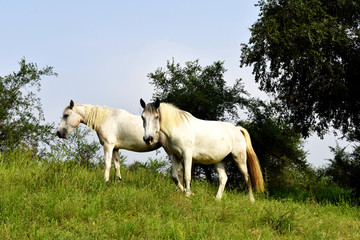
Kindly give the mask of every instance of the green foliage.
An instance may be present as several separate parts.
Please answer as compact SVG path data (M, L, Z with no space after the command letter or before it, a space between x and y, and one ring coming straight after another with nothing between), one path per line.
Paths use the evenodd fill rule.
M264 196L258 196L255 203L250 203L248 195L234 191L226 192L222 201L215 201L216 185L205 182L194 182L192 188L195 195L189 199L177 191L170 177L140 169L135 171L122 170L123 182L120 183L114 179L107 183L103 182L103 169L97 167L90 169L71 161L44 161L28 152L16 151L1 153L0 158L0 217L0 239L173 239L342 239L360 239L359 226L360 212L358 207L341 202L336 206L329 204L318 204L314 202L296 202L289 200L277 200Z
M47 141L50 136L50 129L53 127L49 124L42 124L44 117L41 105L40 99L35 96L34 90L40 91L41 87L40 81L43 76L57 76L57 74L53 72L52 67L46 67L39 70L36 64L32 63L26 63L24 57L19 63L20 67L19 71L0 78L0 151L4 151L15 148L20 146L36 150L38 146L39 141Z
M274 95L280 104L278 110L282 113L282 117L289 122L305 136L309 136L312 131L316 131L321 137L332 126L336 129L342 130L343 134L358 140L360 139L360 131L358 127L360 122L360 96L358 92L358 81L360 77L359 67L360 63L360 2L337 0L332 1L322 0L309 1L305 0L278 1L274 0L260 0L258 4L260 8L260 16L250 29L252 35L248 44L242 44L241 66L253 65L253 71L256 81L260 83L261 89Z
M218 61L209 66L201 67L198 60L186 62L184 67L181 67L179 63L175 64L173 59L172 63L167 61L167 70L160 68L153 73L147 74L155 88L154 98L158 98L162 101L171 103L180 108L193 114L195 117L206 120L223 120L227 114L233 118L237 117L238 108L243 106L248 101L242 96L247 94L241 82L241 79L237 80L233 87L227 87L224 78L225 69L222 62Z
M303 142L300 135L290 126L279 120L277 116L276 109L272 104L267 104L259 100L251 99L248 108L249 121L240 121L238 124L243 126L249 131L253 145L258 157L263 171L267 189L269 195L275 198L280 199L286 198L298 201L303 201L311 199L317 202L327 202L336 203L342 201L357 201L352 191L347 188L343 185L330 181L326 175L308 165L306 161L306 153L303 149ZM226 165L229 176L229 189L237 188L239 182L243 182L243 178L231 160ZM246 186L240 185L241 189L245 190Z
M321 203L330 203L337 204L343 202L350 202L357 203L358 201L354 195L352 190L345 188L341 187L336 183L329 180L329 178L321 174L321 171L309 168L305 171L300 171L297 169L293 168L291 169L287 169L280 174L283 178L283 184L278 184L276 187L272 186L270 193L271 196L277 199L291 199L295 201L309 201Z
M342 187L347 188L354 189L357 196L360 197L360 146L355 146L352 153L345 152L346 147L342 148L338 145L335 148L330 146L330 148L334 155L334 159L329 159L330 164L323 169L324 175L330 178L334 182L338 183Z

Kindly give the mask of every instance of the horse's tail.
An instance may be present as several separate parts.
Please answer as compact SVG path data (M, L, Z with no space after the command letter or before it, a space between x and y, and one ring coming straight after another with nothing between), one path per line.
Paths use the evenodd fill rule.
M264 192L264 182L263 177L260 166L259 161L256 154L253 149L249 133L246 129L240 126L238 126L240 130L243 134L245 138L246 144L246 148L248 167L249 165L250 171L251 179L254 186L258 192Z

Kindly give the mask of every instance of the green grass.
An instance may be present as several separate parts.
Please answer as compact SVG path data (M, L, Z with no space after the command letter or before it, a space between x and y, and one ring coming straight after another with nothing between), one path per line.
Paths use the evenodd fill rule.
M336 205L315 203L311 201L297 202L290 200L275 200L265 196L256 196L256 203L251 203L246 192L226 191L221 202L215 201L217 186L201 182L193 182L192 189L194 196L188 199L176 189L170 178L141 169L136 171L122 171L123 183L118 183L112 170L110 183L105 183L103 179L103 169L87 169L73 163L37 161L21 151L0 155L0 239L360 239L360 212L358 207L343 203Z

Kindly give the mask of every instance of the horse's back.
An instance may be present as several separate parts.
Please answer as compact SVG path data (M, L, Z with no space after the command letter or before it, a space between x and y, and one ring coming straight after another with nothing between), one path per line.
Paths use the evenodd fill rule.
M226 157L230 153L231 153L238 139L238 135L236 127L230 123L217 121L209 121L197 119L191 124L192 138L192 147L193 161L204 164L212 164L220 161Z

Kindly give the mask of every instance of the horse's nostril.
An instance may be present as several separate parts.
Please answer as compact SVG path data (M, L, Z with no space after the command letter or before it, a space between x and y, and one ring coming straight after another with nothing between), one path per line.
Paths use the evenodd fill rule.
M152 136L151 136L147 138L143 137L144 142L148 145L150 145L153 141L154 140Z

